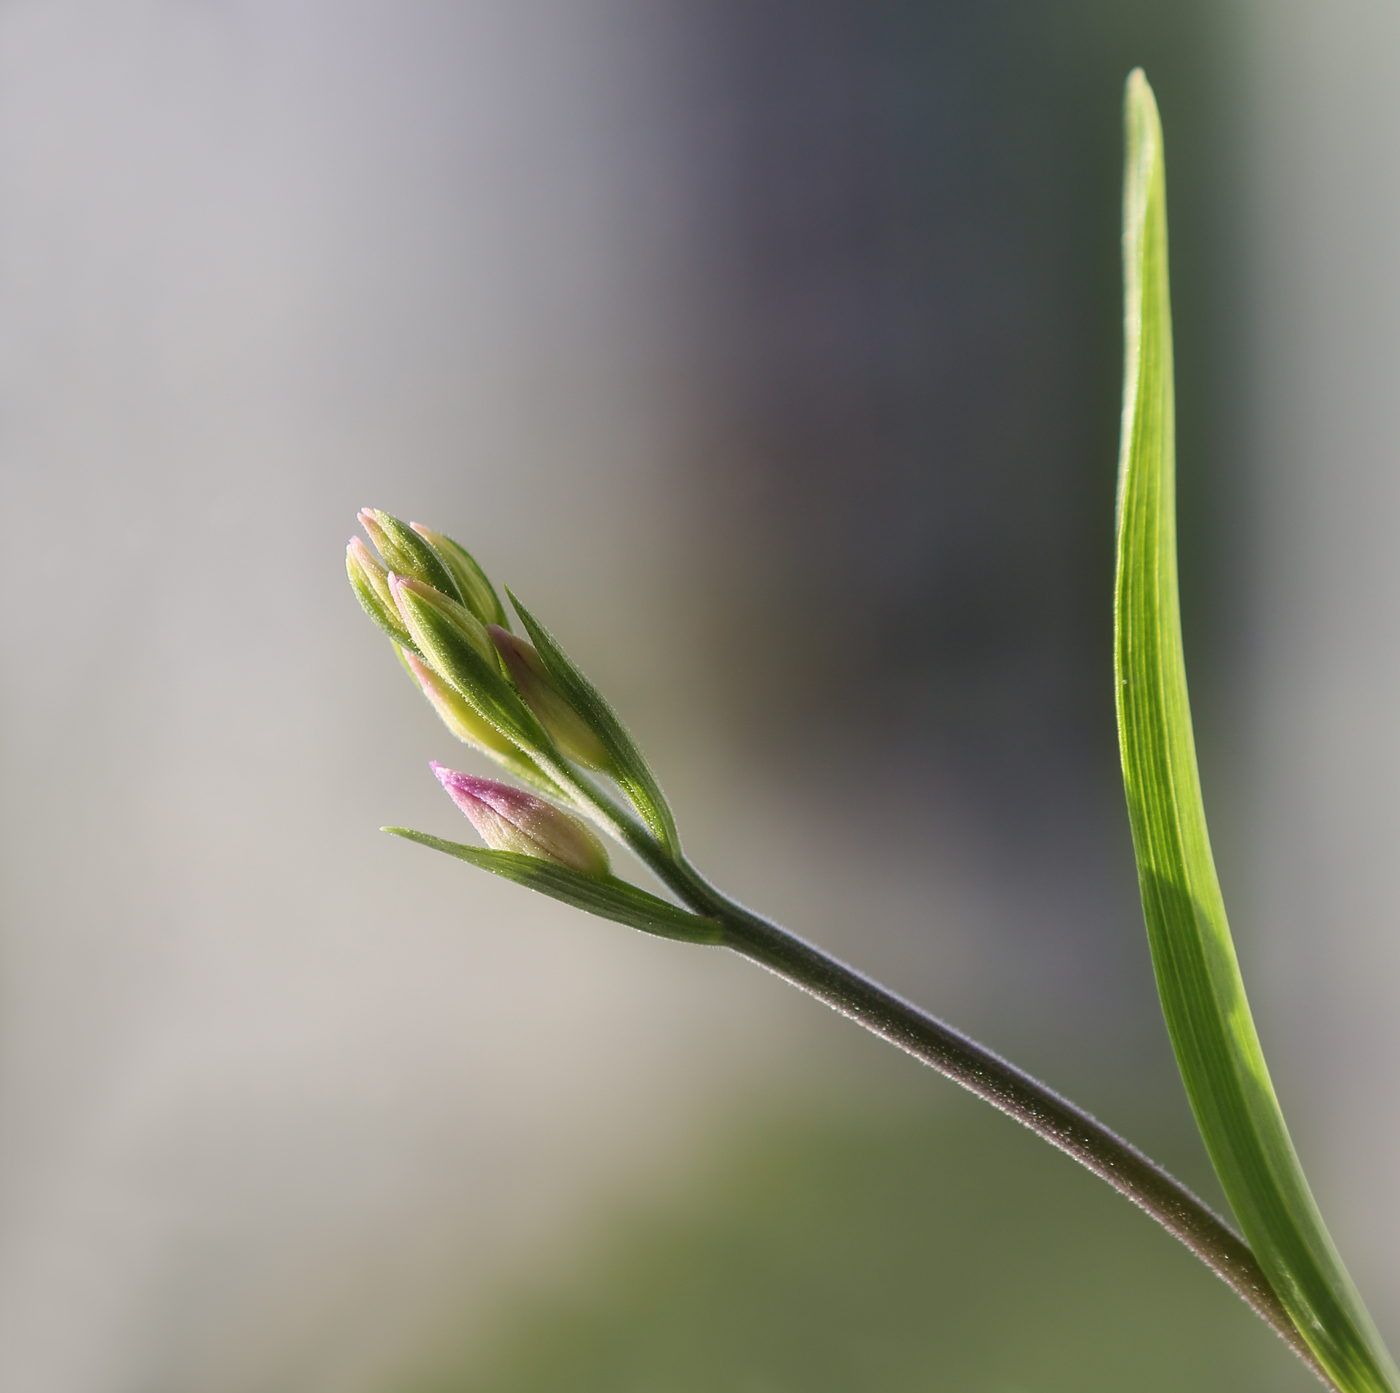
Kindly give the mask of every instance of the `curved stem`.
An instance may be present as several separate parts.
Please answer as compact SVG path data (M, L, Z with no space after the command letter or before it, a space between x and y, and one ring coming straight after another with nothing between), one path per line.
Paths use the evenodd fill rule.
M1004 1059L830 955L729 899L707 882L682 856L672 861L655 848L643 858L689 907L723 923L726 944L982 1098L1085 1166L1157 1220L1217 1274L1283 1339L1328 1388L1336 1389L1275 1294L1248 1245L1187 1188L1140 1151L1089 1114Z
M679 851L669 855L640 824L561 762L558 771L549 770L585 812L639 857L689 908L723 924L725 945L764 967L974 1093L1080 1163L1154 1218L1227 1283L1283 1340L1328 1389L1337 1389L1284 1308L1247 1244L1188 1189L1125 1139L1024 1071L829 954L734 901L710 884Z

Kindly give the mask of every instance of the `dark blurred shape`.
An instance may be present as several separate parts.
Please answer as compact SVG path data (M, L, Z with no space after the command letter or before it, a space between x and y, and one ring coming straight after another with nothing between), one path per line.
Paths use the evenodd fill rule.
M1219 509L1228 457L1214 419L1230 379L1224 338L1232 207L1225 179L1235 120L1227 86L1229 35L1219 8L1208 5L802 4L768 1L697 6L691 20L701 61L685 138L705 144L685 157L703 183L707 236L724 265L702 315L712 408L690 468L689 502L708 522L696 567L716 650L738 721L762 743L805 741L867 702L881 715L857 722L871 752L963 771L974 795L995 805L1037 765L1059 771L1091 749L1099 762L1115 760L1110 671L1112 524L1121 366L1119 235L1121 93L1126 72L1141 62L1161 94L1168 141L1178 319L1188 607L1194 657L1204 660L1219 633L1218 606L1198 615L1191 597L1214 590L1220 563L1195 541L1201 504Z

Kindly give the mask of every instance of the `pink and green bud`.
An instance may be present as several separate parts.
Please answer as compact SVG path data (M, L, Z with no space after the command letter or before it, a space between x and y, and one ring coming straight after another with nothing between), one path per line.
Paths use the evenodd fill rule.
M365 612L400 645L411 643L411 638L403 622L389 585L387 571L372 555L361 539L354 537L348 545L346 561L349 580Z
M467 551L449 538L415 522L410 524L412 531L429 544L436 555L451 573L464 603L483 624L505 624L505 614L498 595L482 569Z
M497 625L490 625L487 631L519 692L560 751L567 757L588 768L605 769L612 764L606 748L584 719L558 688L549 674L538 652L532 644Z
M595 879L609 874L609 859L605 848L596 836L577 819L547 801L500 782L456 772L435 763L430 766L441 783L490 848L541 858Z
M459 603L463 599L453 573L424 538L402 521L380 510L367 508L360 511L358 519L373 542L389 572L423 581Z
M432 633L423 627L424 610L428 610L443 620L483 658L494 665L497 661L495 648L485 628L469 610L433 586L419 579L400 575L390 571L387 577L387 585L398 614L418 649L429 662L433 662L435 642Z
M466 744L490 754L516 755L516 748L511 741L482 718L449 683L412 651L400 648L399 652L402 662L450 731Z

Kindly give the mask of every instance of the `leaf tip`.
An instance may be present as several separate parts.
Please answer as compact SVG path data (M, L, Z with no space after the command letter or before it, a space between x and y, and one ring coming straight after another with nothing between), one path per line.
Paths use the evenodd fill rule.
M1137 66L1129 75L1125 83L1124 112L1128 172L1127 189L1145 202L1145 193L1155 163L1159 160L1163 142L1160 116L1153 90L1142 68Z

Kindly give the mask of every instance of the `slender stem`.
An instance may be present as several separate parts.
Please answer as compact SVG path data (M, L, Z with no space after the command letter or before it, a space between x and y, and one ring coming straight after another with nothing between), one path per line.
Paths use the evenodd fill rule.
M1092 1116L1012 1064L828 954L733 901L709 884L682 856L673 861L656 851L644 858L688 906L723 923L726 944L982 1098L1085 1166L1153 1217L1227 1283L1279 1335L1328 1388L1336 1388L1280 1302L1247 1244L1183 1184Z
M1274 1292L1249 1246L1184 1185L1097 1119L1016 1066L827 953L727 897L703 877L678 850L669 854L634 818L560 762L548 770L586 813L637 855L690 908L723 924L725 945L771 971L982 1098L1082 1164L1154 1218L1218 1275L1272 1328L1328 1389L1339 1392Z

